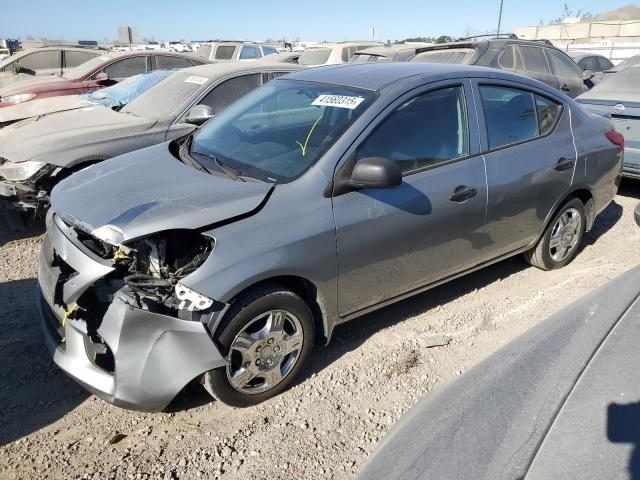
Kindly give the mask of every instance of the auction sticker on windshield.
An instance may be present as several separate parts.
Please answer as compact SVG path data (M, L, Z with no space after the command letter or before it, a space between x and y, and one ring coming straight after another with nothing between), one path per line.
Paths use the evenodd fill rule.
M342 108L353 109L357 108L365 99L362 97L358 97L339 95L330 95L322 94L312 102L312 105L317 106L325 106Z
M201 85L205 84L209 79L210 78L199 76L189 76L185 81L185 83L192 83L196 84Z

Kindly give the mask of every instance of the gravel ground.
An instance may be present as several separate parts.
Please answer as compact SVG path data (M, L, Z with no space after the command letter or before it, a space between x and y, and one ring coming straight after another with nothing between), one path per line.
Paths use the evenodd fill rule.
M525 330L567 304L637 264L640 230L633 222L633 209L640 198L640 183L626 182L615 201L598 217L594 230L585 237L582 251L571 265L559 271L544 272L528 266L519 258L508 260L339 327L329 347L318 348L301 381L291 390L259 406L238 410L213 402L197 385L186 388L167 412L149 414L127 411L111 406L90 395L54 367L41 339L34 300L36 285L36 261L41 232L31 228L27 235L16 236L0 225L0 355L0 478L39 478L144 479L148 478L297 479L352 479L390 426L423 395L457 376Z

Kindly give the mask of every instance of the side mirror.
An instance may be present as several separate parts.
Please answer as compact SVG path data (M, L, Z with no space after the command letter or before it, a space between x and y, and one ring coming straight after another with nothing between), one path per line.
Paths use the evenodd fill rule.
M95 78L97 83L99 83L99 84L107 82L109 79L109 75L105 72L101 72L97 74Z
M214 111L210 106L202 104L198 104L191 108L184 119L184 122L195 125L201 125L214 116Z
M592 70L588 69L586 70L584 70L582 76L583 81L587 81L593 78L594 77L594 73Z
M397 162L385 158L377 157L367 157L357 162L354 168L349 181L350 186L356 188L390 188L399 186L402 182L402 172Z
M13 68L13 72L14 74L18 74L22 72L24 69L17 61L15 65Z

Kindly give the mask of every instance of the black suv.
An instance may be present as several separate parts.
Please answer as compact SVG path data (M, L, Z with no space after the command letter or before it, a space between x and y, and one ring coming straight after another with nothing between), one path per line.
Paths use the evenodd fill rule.
M562 91L573 98L589 89L589 81L593 76L593 72L588 70L584 71L564 52L545 41L527 41L510 38L491 38L489 39L465 39L450 43L440 44L426 48L411 61L415 62L468 64L509 70L543 82Z

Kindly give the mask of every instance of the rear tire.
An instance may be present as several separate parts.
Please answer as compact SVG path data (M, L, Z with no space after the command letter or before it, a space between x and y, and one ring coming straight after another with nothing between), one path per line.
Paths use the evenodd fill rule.
M579 199L571 198L562 206L553 218L535 247L524 254L526 260L532 265L543 270L551 270L561 268L569 264L575 259L585 231L586 221L585 207Z
M305 301L294 292L276 284L269 284L249 291L233 304L226 315L227 319L217 338L221 353L231 360L229 366L216 369L205 374L203 383L206 390L219 401L235 407L246 407L260 403L281 393L291 385L311 353L313 345L314 325L311 310Z

